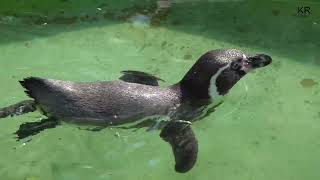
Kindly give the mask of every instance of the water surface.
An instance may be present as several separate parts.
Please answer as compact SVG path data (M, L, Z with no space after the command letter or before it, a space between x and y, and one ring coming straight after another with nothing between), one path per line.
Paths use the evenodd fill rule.
M199 141L199 159L193 170L186 174L178 174L174 172L174 161L170 146L160 139L158 131L147 133L142 129L134 132L129 130L107 129L97 132L83 131L72 125L65 125L45 131L33 137L30 142L16 141L13 134L22 122L38 121L42 116L37 112L17 117L1 119L0 132L0 175L1 179L19 180L24 179L32 180L49 179L69 180L76 179L173 179L266 180L317 180L320 176L318 169L320 165L320 109L320 58L319 44L320 20L320 4L311 2L301 4L310 6L314 13L307 17L296 16L296 8L302 3L281 1L265 3L254 3L245 1L211 2L179 2L174 4L168 17L150 26L128 20L134 13L155 8L150 1L148 6L135 6L125 1L105 4L101 1L77 3L73 1L52 2L37 4L35 8L28 4L15 6L16 12L12 12L12 2L2 7L3 17L0 24L0 83L0 106L6 106L27 98L17 81L25 77L34 76L76 81L114 80L120 76L120 71L129 69L146 71L157 75L167 81L161 85L167 85L177 82L187 71L200 55L209 50L221 48L237 48L252 53L266 53L273 57L273 64L246 76L231 92L225 103L220 106L216 112L197 123L193 127ZM26 18L26 12L31 12L31 18ZM106 11L100 14L96 7ZM87 14L89 18L79 19ZM59 15L63 9L65 15ZM147 20L141 17L137 20Z

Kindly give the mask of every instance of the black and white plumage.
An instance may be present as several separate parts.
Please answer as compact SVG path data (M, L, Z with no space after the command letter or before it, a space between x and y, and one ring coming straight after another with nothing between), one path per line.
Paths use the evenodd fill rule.
M271 63L271 58L267 55L262 54L254 56L248 56L239 50L231 49L225 50L216 50L210 51L202 55L182 79L181 81L170 86L164 87L158 86L158 82L159 78L143 72L133 71L124 71L120 81L80 82L74 82L40 78L34 77L27 78L20 82L22 86L27 90L25 92L34 100L32 107L38 106L44 114L55 121L45 121L42 123L36 124L34 129L28 125L22 124L17 132L18 136L23 137L34 134L48 127L51 128L58 124L59 120L80 124L86 124L95 125L103 127L112 126L117 126L138 121L142 119L152 121L151 126L156 128L161 129L161 138L169 143L172 147L176 162L175 168L177 172L187 172L193 167L197 159L198 147L198 142L190 126L191 122L198 120L213 110L214 106L222 96L226 95L231 88L246 74L251 70L256 68L265 66ZM156 122L152 122L154 116L167 117L168 121ZM10 109L11 114L14 114L16 106L12 106L15 108Z

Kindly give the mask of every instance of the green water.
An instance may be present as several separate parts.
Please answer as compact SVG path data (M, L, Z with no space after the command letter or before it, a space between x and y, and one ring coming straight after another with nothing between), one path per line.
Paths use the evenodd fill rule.
M1 6L0 37L0 107L9 105L27 98L17 81L25 77L34 76L76 81L115 80L120 76L120 71L129 69L151 72L167 81L161 85L167 85L177 82L191 66L201 54L209 50L221 48L237 48L252 53L266 53L273 57L273 64L246 76L232 90L226 101L212 115L193 125L199 144L199 157L196 165L188 174L178 174L174 172L174 161L170 146L159 138L159 132L146 133L143 129L136 131L113 129L106 129L99 132L91 132L79 129L72 125L65 125L44 131L33 137L30 142L16 141L13 134L22 122L38 121L42 116L37 112L11 118L0 119L0 180L47 180L128 179L132 180L145 179L166 179L267 180L318 180L320 176L319 168L320 164L320 58L320 4L315 1L303 2L272 1L268 3L241 1L216 2L192 1L178 1L174 4L168 17L150 27L135 24L127 20L129 16L144 9L154 9L154 1L138 2L120 1L104 3L100 1L33 1L9 1ZM63 10L66 17L90 15L90 18L80 22L70 19L50 20L38 18L43 16L54 17ZM312 15L305 17L296 16L297 6L311 6ZM99 18L91 18L99 15L100 11L96 7L113 12Z

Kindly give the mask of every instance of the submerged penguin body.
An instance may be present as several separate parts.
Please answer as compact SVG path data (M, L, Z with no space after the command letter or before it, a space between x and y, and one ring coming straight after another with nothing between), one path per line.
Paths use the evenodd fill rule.
M180 103L180 93L173 88L168 88L156 86L150 86L142 84L133 83L118 81L84 82L74 82L36 78L32 77L20 82L27 90L28 95L34 99L44 112L51 116L76 123L81 123L106 126L111 125L117 125L135 121L136 120L149 116L158 115L168 115L173 108Z

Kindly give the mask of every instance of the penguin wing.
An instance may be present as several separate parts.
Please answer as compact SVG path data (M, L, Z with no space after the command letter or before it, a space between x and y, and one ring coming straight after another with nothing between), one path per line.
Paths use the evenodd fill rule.
M126 71L121 71L122 75L123 74L119 79L123 81L128 82L142 84L153 86L159 86L158 81L158 80L163 81L165 81L151 74L145 72L130 70L124 70Z
M191 128L190 124L186 124L185 122L177 121L171 121L163 128L160 134L160 137L171 145L172 149L175 159L175 170L180 173L185 173L192 169L195 164L197 159L198 149L198 143L196 138Z

